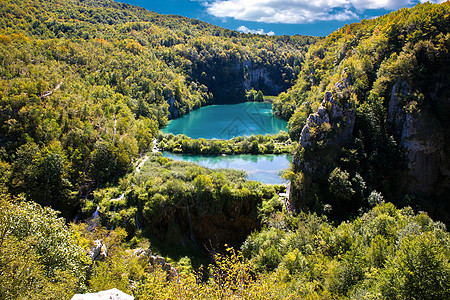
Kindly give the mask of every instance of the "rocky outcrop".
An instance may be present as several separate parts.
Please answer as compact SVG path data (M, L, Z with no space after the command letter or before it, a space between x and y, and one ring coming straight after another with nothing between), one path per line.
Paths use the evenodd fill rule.
M152 267L160 267L167 275L167 280L172 280L178 277L178 273L174 267L170 263L166 262L166 258L156 255L152 255L151 249L135 248L137 249L127 250L127 257L136 257L140 260L142 259ZM111 299L123 300L134 299L134 298L116 289L111 289L113 290L103 291L98 293L82 294L76 294L71 300ZM88 252L88 256L91 258L92 262L99 261L104 261L107 257L107 250L106 245L102 243L102 240L94 240L94 247ZM133 290L137 285L136 281L130 280L129 287Z
M317 146L318 142L321 141L321 147L326 147L330 145L339 145L348 140L352 135L356 114L351 102L347 101L343 104L340 103L334 99L331 92L327 91L321 104L316 113L310 115L307 120L306 124L302 130L299 141L303 148ZM335 84L336 91L342 92L349 88L351 79L347 74L347 70L345 69L342 80Z
M167 101L167 102L169 106L168 110L169 112L169 119L179 118L178 117L180 116L180 112L179 111L175 106L175 99L172 95Z
M392 89L391 95L388 106L388 114L387 121L391 128L392 133L393 133L397 140L399 140L402 133L403 124L405 123L406 113L403 107L400 103L399 95L406 96L410 95L412 91L410 86L404 81L397 81L394 85Z
M411 89L406 82L399 80L393 86L388 108L388 122L393 133L400 142L400 145L406 152L408 164L408 180L404 180L404 185L401 192L419 194L424 196L439 195L450 186L450 163L445 134L445 127L439 119L432 111L429 107L422 106L418 108L414 98L410 97L411 93Z
M316 113L310 115L307 120L306 124L302 130L299 141L303 148L317 145L317 141L323 141L321 147L325 147L331 144L341 144L350 138L352 134L355 121L355 110L350 107L350 104L343 106L334 100L331 92L326 92L324 99Z
M107 255L107 251L106 244L105 246L102 242L102 240L96 240L95 239L93 248L89 251L88 250L88 255L91 259L91 261L103 261L106 259Z
M308 195L311 195L310 188L314 178L323 178L327 176L342 145L347 141L351 140L356 118L356 112L353 105L348 99L348 91L351 86L351 79L345 68L342 76L342 80L336 83L333 92L343 100L339 101L334 98L332 92L328 91L325 93L325 97L317 111L309 116L299 138L299 142L305 152L305 157L300 158L294 156L294 163L296 172L302 174L302 187L292 185L291 192L293 196L293 202L297 209L311 204L305 202Z
M134 300L134 297L123 292L115 288L109 290L101 291L97 293L77 294L72 297L71 300Z
M165 258L157 255L152 255L152 254L150 249L136 248L138 249L129 250L128 253L133 256L137 257L139 259L148 259L150 265L154 267L160 266L162 270L166 272L167 273L167 277L168 279L172 279L178 276L178 272L176 270L171 264L166 262Z
M361 156L355 160L363 163L358 167L365 177L362 182L370 184L370 188L380 189L389 196L390 200L401 205L407 204L419 209L425 209L435 217L448 222L450 217L448 213L450 184L450 159L449 146L450 138L448 114L450 107L450 100L445 88L439 82L429 89L439 92L428 94L419 93L417 89L412 87L412 83L399 78L393 86L387 103L383 103L387 109L387 114L380 112L376 120L377 132L381 135L376 139L372 139L370 130L364 127L373 125L365 120L369 115L361 111L361 119L356 120L356 113L352 103L348 101L351 88L351 79L344 70L342 80L336 83L332 92L326 92L324 99L317 111L309 116L298 140L303 149L294 156L295 174L292 191L296 208L312 207L317 205L314 209L321 209L313 197L317 194L322 197L321 201L334 201L335 197L327 194L330 172L341 163L345 166L346 160L338 161L337 156L342 154L341 147L365 147L351 150ZM344 202L350 207L361 205L361 198L341 199L334 204L342 206ZM362 140L354 138L355 120L358 131L365 143L377 141L376 145L363 144ZM345 216L345 212L341 211L334 214L336 216ZM352 177L351 185L357 181ZM380 145L384 140L387 145ZM388 161L393 165L385 165ZM373 104L374 110L377 104Z

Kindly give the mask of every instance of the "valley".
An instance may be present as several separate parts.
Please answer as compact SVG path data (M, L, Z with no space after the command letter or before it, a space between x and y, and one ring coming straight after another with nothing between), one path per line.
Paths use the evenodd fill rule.
M106 0L0 1L0 299L70 299L76 294L102 291L114 288L141 299L450 299L450 159L449 149L450 67L450 1L419 3L341 27L326 37L260 35L229 30L194 19L151 12L137 6Z

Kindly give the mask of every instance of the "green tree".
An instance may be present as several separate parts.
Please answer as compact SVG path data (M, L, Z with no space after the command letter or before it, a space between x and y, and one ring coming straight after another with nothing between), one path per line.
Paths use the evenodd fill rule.
M398 251L387 260L385 271L380 274L380 283L379 288L383 296L389 299L448 299L450 296L450 265L448 248L431 232L416 236L410 236L406 237L402 240Z
M66 227L64 219L57 217L57 212L49 208L44 208L33 202L27 202L22 199L12 201L6 196L0 195L0 238L0 298L5 299L30 298L37 299L68 299L76 292L84 291L84 282L86 275L88 261L84 249L79 246L71 231Z
M261 102L262 102L264 101L264 97L262 91L259 90L256 95L254 99L254 101Z
M72 192L73 188L69 180L69 175L70 165L66 158L61 146L59 142L53 142L41 149L34 143L28 143L19 148L17 152L18 159L13 166L12 182L13 188L16 192L24 192L28 198L42 205L50 206L63 212L65 216L70 216L73 209L77 202Z
M250 153L254 154L258 154L259 152L259 144L257 140L255 140L251 142L249 152L250 150Z
M348 171L343 171L337 166L330 174L328 181L330 185L329 189L332 196L348 201L352 197L355 192L352 188L352 186L349 175Z
M124 147L124 145L119 143L120 147L116 146L113 142L104 140L98 140L94 146L94 150L91 154L91 169L90 171L92 178L96 180L98 184L102 185L108 182L115 182L119 177L124 175L129 169L131 160L129 155Z
M303 127L305 126L308 115L306 111L299 109L298 108L290 119L289 118L288 124L289 134L290 138L294 141L298 141L300 137Z

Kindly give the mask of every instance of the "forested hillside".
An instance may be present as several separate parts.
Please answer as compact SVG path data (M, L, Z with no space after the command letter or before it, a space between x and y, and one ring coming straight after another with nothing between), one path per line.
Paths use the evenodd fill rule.
M3 1L0 13L0 145L2 177L8 191L15 195L23 193L30 199L60 210L67 216L73 217L80 198L86 197L96 187L115 182L130 170L132 161L151 146L151 141L159 129L167 123L168 118L178 117L204 105L219 102L241 102L246 100L245 92L253 88L268 94L276 94L292 85L309 44L318 38L298 36L273 37L243 34L178 16L162 16L134 6L108 1L86 1L58 0L53 1Z
M450 163L448 150L450 143L449 129L450 87L450 2L439 5L422 4L410 9L403 9L379 18L345 26L309 48L299 78L294 86L286 93L281 93L273 105L274 113L289 120L289 130L291 138L300 142L292 172L293 191L297 208L326 212L334 218L342 219L358 212L368 206L367 197L374 191L380 192L388 199L400 205L412 205L416 208L423 209L448 222L450 218L449 211Z

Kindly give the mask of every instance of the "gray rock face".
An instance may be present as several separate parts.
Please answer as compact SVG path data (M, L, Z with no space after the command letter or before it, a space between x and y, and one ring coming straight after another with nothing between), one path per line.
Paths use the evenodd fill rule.
M179 117L179 112L177 108L176 109L174 105L175 103L175 99L174 97L170 97L167 101L167 102L169 105L169 110L168 108L169 114L169 119L173 119Z
M303 172L302 185L298 191L291 190L292 194L296 195L293 200L297 209L308 204L304 202L307 196L314 177L321 177L325 176L330 165L335 158L342 144L351 139L354 127L356 116L356 112L351 102L346 100L341 103L334 99L333 94L329 91L327 91L321 104L317 111L309 116L299 138L299 143L305 150L315 154L310 155L308 159L298 159L294 157L294 163L297 171ZM334 91L337 95L347 93L352 81L345 69L342 75L342 80L335 84ZM349 99L346 95L342 99Z
M313 138L311 135L313 128L320 128L323 124L328 123L329 125L330 121L329 116L326 110L325 106L328 101L327 99L327 95L332 93L327 92L324 100L321 105L318 109L316 113L310 115L307 120L306 124L302 130L300 137L300 145L304 148L311 146L313 142L317 139L321 140L325 138L327 132L319 132L318 135Z
M427 196L434 194L440 194L444 188L450 186L450 160L446 152L445 129L439 121L427 107L422 107L420 111L412 108L413 103L410 96L411 92L411 88L404 82L399 80L393 87L388 109L388 123L391 127L394 134L400 141L400 146L404 148L407 154L409 179L405 182L405 192L414 193L418 193Z
M353 130L356 116L355 111L350 105L343 106L333 99L331 92L326 92L324 99L317 111L309 116L300 136L299 142L303 148L310 147L317 143L319 141L323 141L325 146L330 143L337 144L341 144L351 137Z
M425 194L429 194L433 193L435 185L439 179L441 175L449 177L449 172L448 165L442 164L446 159L444 152L444 137L439 127L434 125L431 118L425 115L416 117L410 114L406 114L401 137L401 146L407 150L409 174L413 179L409 185L410 192L417 192Z
M398 95L400 94L405 95L409 95L411 92L411 87L405 82L399 81L394 84L392 90L391 95L388 106L388 115L387 122L392 126L393 132L396 137L400 137L403 126L404 121L405 123L406 112L402 109L402 105L399 103L399 99Z
M134 297L123 292L115 288L109 290L103 291L97 293L77 294L72 297L71 300L134 300Z
M245 78L244 85L245 90L250 90L253 86L257 90L261 89L261 85L263 85L270 89L272 93L277 94L282 91L282 87L274 83L274 82L270 77L268 70L263 68L252 68L251 62L247 64L248 68ZM245 62L243 66L246 66Z

